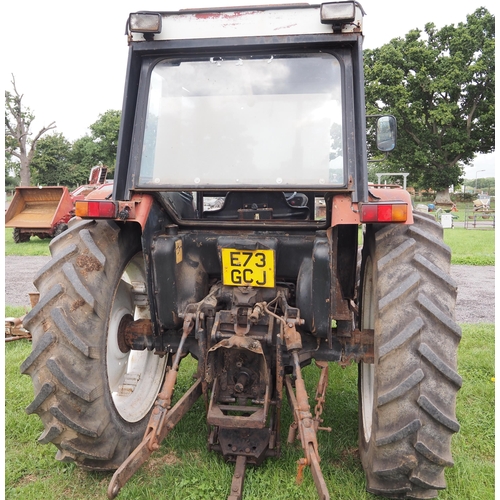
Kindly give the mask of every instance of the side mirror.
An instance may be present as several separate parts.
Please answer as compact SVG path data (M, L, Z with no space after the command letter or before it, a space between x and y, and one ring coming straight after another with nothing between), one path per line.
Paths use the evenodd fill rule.
M378 149L383 152L388 152L393 150L396 146L397 126L395 117L391 115L387 115L379 118L377 121L376 140Z

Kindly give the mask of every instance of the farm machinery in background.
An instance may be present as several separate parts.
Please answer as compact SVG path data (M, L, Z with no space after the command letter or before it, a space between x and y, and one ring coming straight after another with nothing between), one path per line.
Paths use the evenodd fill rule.
M110 194L112 189L112 183L106 181L107 167L103 166L96 166L91 169L89 183L78 187L72 193L64 186L16 187L15 194L5 214L5 227L14 229L13 238L16 243L27 242L31 236L37 236L42 239L47 238L53 238L67 229L69 220L74 216L74 205L76 201L81 200L94 191L103 189L103 198L105 193Z
M477 199L473 201L474 211L477 212L489 212L490 210L490 196L487 194L483 193L479 194Z

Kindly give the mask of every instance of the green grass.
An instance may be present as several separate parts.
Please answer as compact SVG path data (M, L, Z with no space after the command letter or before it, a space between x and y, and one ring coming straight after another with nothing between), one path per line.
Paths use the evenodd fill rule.
M41 239L36 236L32 236L28 242L20 243L16 244L12 237L13 228L5 228L5 256L50 256L49 245L51 239Z
M72 464L63 463L53 460L56 450L53 445L39 445L36 440L44 428L36 415L27 416L24 411L33 396L30 378L19 374L19 365L30 354L31 344L23 340L6 344L6 396L5 429L6 441L5 494L7 499L37 500L41 498L75 500L105 498L111 474L84 472ZM463 378L463 386L457 398L457 416L462 428L452 441L455 467L446 471L448 489L439 493L439 500L494 500L494 382L494 325L475 325L463 325L463 338L459 350L459 371ZM128 483L118 497L124 500L145 500L163 498L184 500L227 498L234 468L233 464L226 464L218 454L208 452L206 445L206 428L203 403L200 399L173 431L161 447ZM334 427L333 433L319 432L319 442L322 468L332 497L344 500L375 500L379 498L364 492L364 477L357 449L357 368L354 364L344 369L332 364L323 425ZM282 458L268 459L258 468L248 467L244 489L244 500L267 498L275 500L318 498L309 470L305 471L303 485L295 485L296 462L302 455L300 445L286 445L286 435L292 418L286 404L282 421ZM195 364L187 359L182 365L177 396L181 395L191 382L190 373ZM311 366L304 370L311 398L318 370Z
M495 231L471 230L460 228L452 228L448 229L444 229L444 242L452 248L452 264L467 265L478 265L482 266L495 264Z
M5 305L5 316L8 317L20 317L26 314L30 308L25 306L11 306L7 305L6 307Z

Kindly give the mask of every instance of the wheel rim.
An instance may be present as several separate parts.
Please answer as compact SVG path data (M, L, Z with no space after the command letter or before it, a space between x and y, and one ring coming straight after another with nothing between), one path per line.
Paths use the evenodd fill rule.
M360 394L362 402L361 407L361 417L363 428L365 442L369 442L371 438L373 418L374 400L374 391L375 369L374 364L360 363ZM373 295L374 291L373 280L373 267L371 257L368 257L365 266L364 280L362 293L363 307L361 319L362 321L362 329L373 329L375 321L375 303Z
M146 284L143 256L140 252L128 264L117 286L111 310L107 335L107 351L106 355L108 384L114 405L122 418L129 422L136 422L140 420L148 413L156 398L164 377L166 362L166 357L161 358L149 350L122 352L118 343L118 333L120 322L125 315L132 315L134 319L149 318L149 311L148 307L134 305L134 295L132 291L132 283Z

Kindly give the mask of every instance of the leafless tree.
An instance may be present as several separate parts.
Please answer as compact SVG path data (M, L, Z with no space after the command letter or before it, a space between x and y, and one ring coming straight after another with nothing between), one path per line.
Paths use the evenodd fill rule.
M31 139L30 127L35 117L29 108L24 107L22 102L23 96L17 91L14 75L12 77L13 93L5 91L5 147L6 157L16 157L19 161L21 186L30 186L30 164L33 158L38 140L48 131L56 127L55 121L44 127Z

